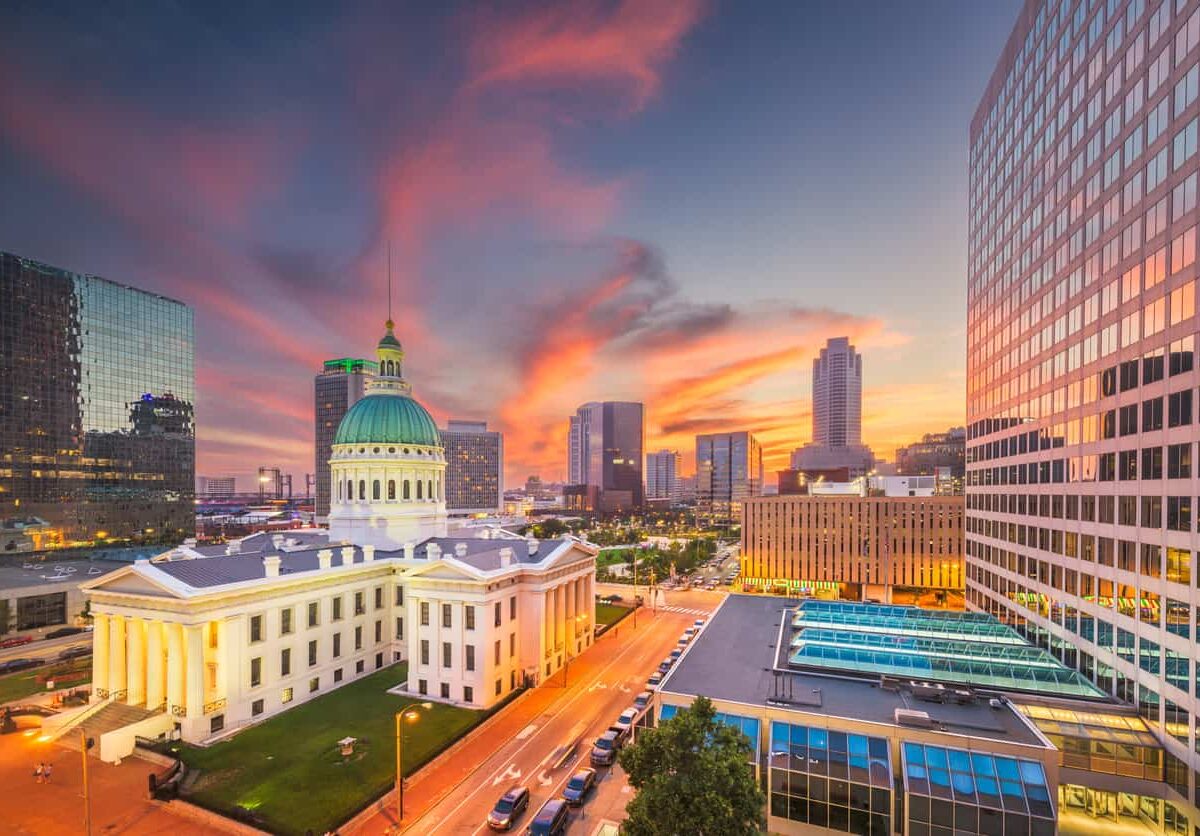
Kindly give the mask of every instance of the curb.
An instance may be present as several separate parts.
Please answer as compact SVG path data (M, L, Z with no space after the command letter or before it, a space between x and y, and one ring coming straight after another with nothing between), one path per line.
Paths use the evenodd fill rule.
M270 836L267 832L233 820L217 813L179 799L174 799L162 804L166 809L180 816L236 836Z

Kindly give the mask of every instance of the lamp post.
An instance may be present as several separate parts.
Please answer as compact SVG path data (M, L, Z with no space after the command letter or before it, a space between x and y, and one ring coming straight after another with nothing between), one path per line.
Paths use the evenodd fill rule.
M414 722L421 716L415 708L419 707L427 710L432 707L432 703L423 703L419 705L410 705L395 714L396 773L397 813L397 825L403 820L403 782L402 759L402 737L403 721Z
M563 683L563 687L567 688L567 682L569 663L573 657L568 646L565 656L563 671L564 672ZM572 639L577 643L578 637L578 625L587 621L588 615L586 613L575 616L576 625L577 625Z

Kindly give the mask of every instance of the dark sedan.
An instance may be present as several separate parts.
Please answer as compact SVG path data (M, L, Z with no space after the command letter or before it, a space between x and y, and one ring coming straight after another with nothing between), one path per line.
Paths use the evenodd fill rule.
M583 768L574 774L568 781L562 795L570 806L581 806L595 786L597 771L590 768Z

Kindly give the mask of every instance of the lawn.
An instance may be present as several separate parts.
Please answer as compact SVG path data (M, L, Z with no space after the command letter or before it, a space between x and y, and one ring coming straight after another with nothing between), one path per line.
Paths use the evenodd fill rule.
M631 608L626 606L622 606L597 602L595 606L596 610L595 615L597 625L611 625L618 621L630 613Z
M188 799L219 811L232 812L239 806L252 811L273 832L296 834L329 832L393 785L395 774L394 714L403 706L420 701L414 696L399 697L385 692L406 678L406 662L382 670L293 709L208 748L184 746L180 756L188 766L204 771L187 793ZM485 713L431 702L416 721L404 725L403 765L407 776L484 718ZM354 757L343 759L335 742L344 737L359 738Z
M47 690L44 683L47 678L56 679L56 689L80 686L91 681L91 660L89 656L69 662L35 668L6 676L0 678L0 704L22 699Z

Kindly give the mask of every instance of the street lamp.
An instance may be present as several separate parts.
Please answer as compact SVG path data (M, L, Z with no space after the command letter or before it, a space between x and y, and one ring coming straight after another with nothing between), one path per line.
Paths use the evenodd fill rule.
M403 820L403 783L402 760L402 737L403 721L414 722L421 717L416 708L420 707L426 710L432 708L432 703L427 702L417 705L410 705L395 714L396 771L397 813L397 825Z
M565 689L567 686L567 675L569 663L573 657L568 646L567 651L565 655L563 671L564 671L563 686ZM577 626L572 638L576 643L578 640L578 625L587 621L588 617L586 613L576 615L575 620Z

